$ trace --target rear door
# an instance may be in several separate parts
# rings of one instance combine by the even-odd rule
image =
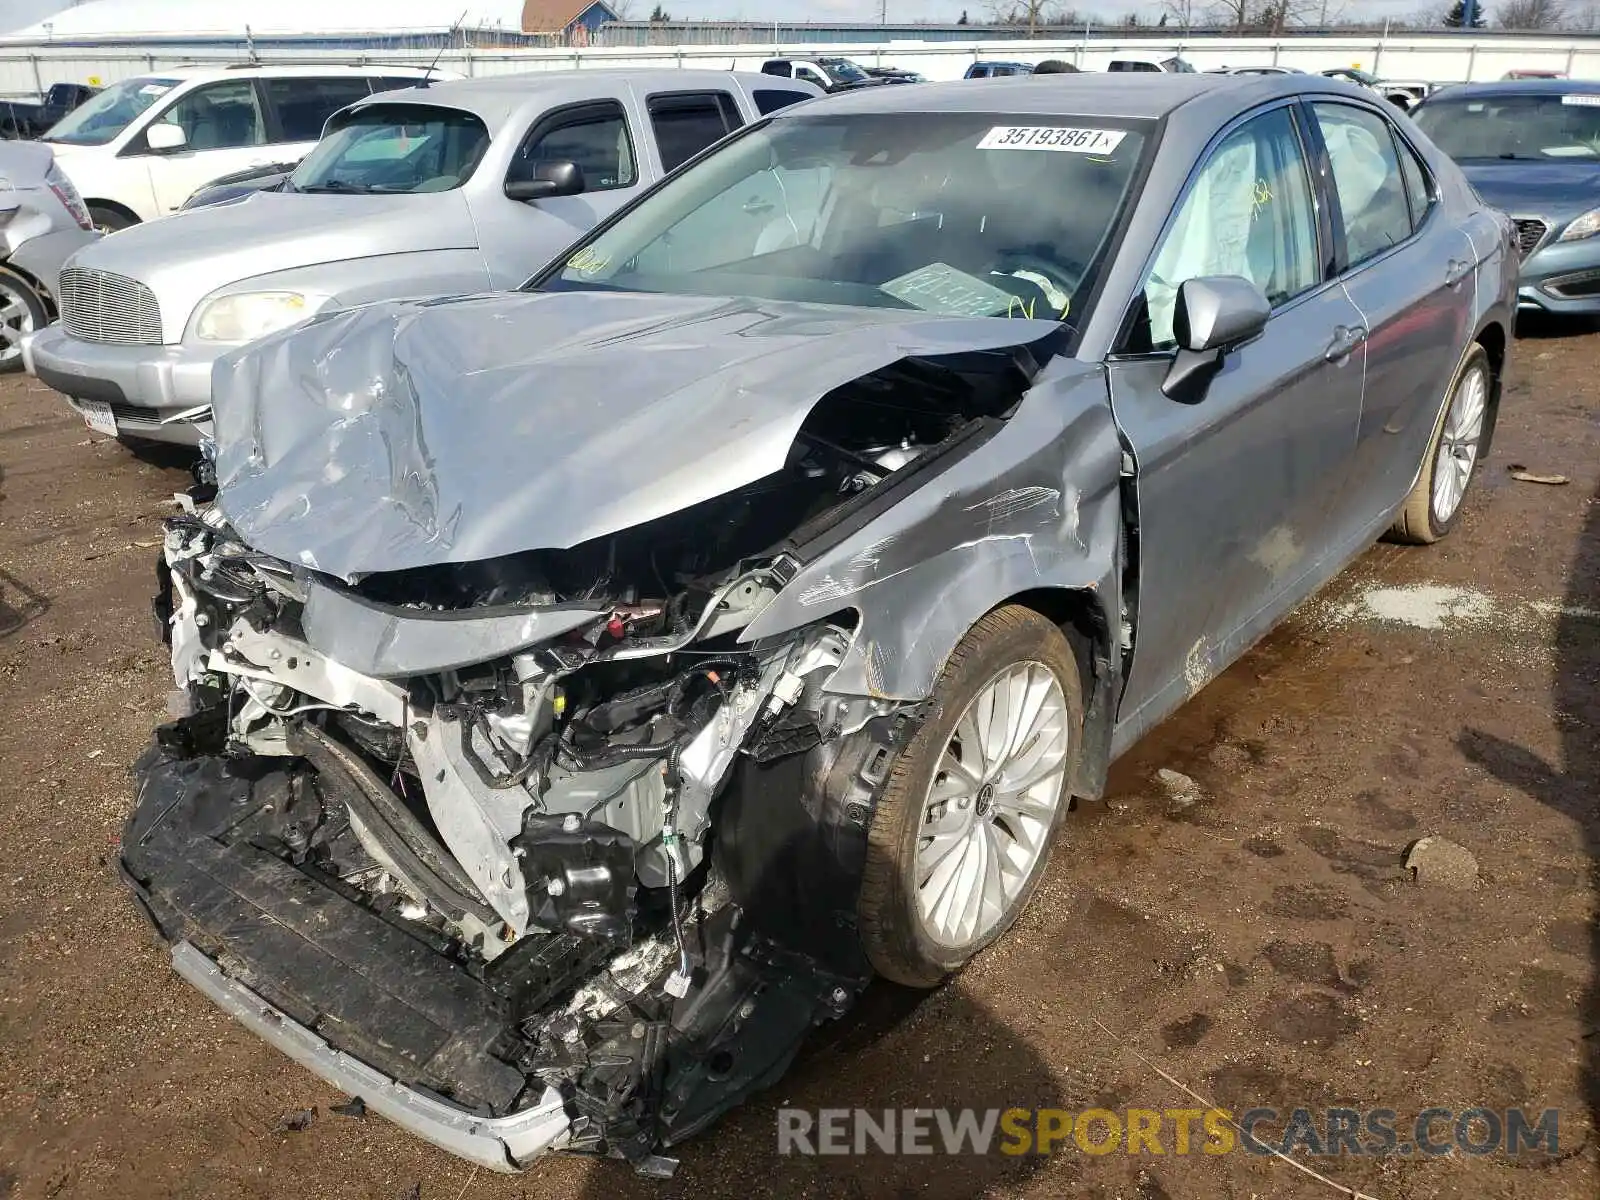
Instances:
[[[1350,334],[1360,316],[1329,268],[1328,233],[1320,218],[1299,106],[1289,102],[1240,119],[1208,146],[1147,270],[1146,283],[1133,300],[1120,352],[1109,363],[1112,410],[1135,459],[1139,577],[1133,658],[1120,721],[1130,737],[1159,720],[1246,649],[1277,617],[1327,573],[1326,552],[1345,522],[1339,504],[1354,449],[1361,402],[1362,347]],[[1173,328],[1178,286],[1186,279],[1222,275],[1247,277],[1267,295],[1273,310],[1264,335],[1231,352],[1197,404],[1177,403],[1160,391],[1176,347]]]
[[[261,86],[268,108],[268,125],[271,162],[298,163],[321,138],[324,126],[333,113],[370,95],[375,79],[356,74],[324,77],[290,76],[262,78]]]
[[[651,132],[651,139],[661,174],[667,174],[744,124],[735,97],[727,90],[694,91],[654,93],[646,98],[646,110]]]
[[[1330,200],[1342,280],[1366,331],[1365,389],[1357,446],[1347,482],[1347,503],[1360,517],[1351,534],[1357,539],[1375,534],[1411,490],[1450,384],[1470,336],[1473,319],[1476,255],[1470,238],[1447,218],[1425,164],[1387,117],[1362,105],[1320,100],[1309,106],[1333,181]]]

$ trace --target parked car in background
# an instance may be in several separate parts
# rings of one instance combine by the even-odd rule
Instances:
[[[99,238],[72,183],[55,163],[50,147],[30,142],[0,142],[0,372],[16,370],[23,365],[22,342],[27,335],[45,326],[56,314],[60,271],[65,261],[79,249]]]
[[[25,139],[40,136],[61,119],[102,90],[85,84],[57,83],[49,87],[41,104],[0,100],[0,139]]]
[[[811,1030],[849,1010],[874,976],[931,988],[1005,934],[1034,897],[1073,797],[1101,796],[1110,764],[1384,533],[1417,544],[1448,534],[1494,428],[1516,296],[1510,225],[1475,196],[1458,169],[1378,97],[1315,76],[1116,80],[1066,75],[1021,86],[878,88],[801,105],[729,139],[582,239],[517,293],[363,305],[264,340],[217,365],[216,505],[168,521],[157,575],[180,711],[135,765],[137,802],[117,849],[122,874],[170,947],[174,969],[251,1030],[375,1112],[481,1166],[514,1171],[556,1146],[664,1169],[658,1156],[780,1077]]]
[[[208,430],[213,362],[241,344],[331,309],[381,298],[514,288],[588,228],[730,131],[779,109],[820,95],[814,86],[764,75],[690,70],[622,71],[588,70],[492,77],[370,97],[335,115],[324,138],[281,187],[124,231],[76,255],[61,276],[61,324],[33,335],[26,346],[29,370],[68,398],[92,429],[109,435],[193,444]],[[784,180],[772,175],[764,191],[746,197],[756,213],[781,212]],[[807,182],[789,184],[804,195]]]
[[[1031,74],[1032,66],[1026,63],[1007,61],[977,61],[970,65],[965,72],[964,79],[975,79],[1018,76]]]
[[[59,162],[78,187],[97,226],[109,232],[176,212],[196,189],[225,174],[255,166],[297,161],[316,143],[331,113],[376,92],[413,87],[431,78],[427,69],[373,65],[368,67],[243,65],[229,68],[178,68],[112,84],[48,130],[41,139],[53,146]]]
[[[1196,73],[1195,68],[1181,57],[1174,56],[1160,59],[1138,59],[1128,58],[1114,59],[1108,64],[1107,71],[1114,73]]]
[[[1210,69],[1204,73],[1213,74],[1252,75],[1286,75],[1303,73],[1297,68],[1274,65],[1248,65],[1244,66],[1226,66]]]
[[[1567,79],[1567,73],[1563,71],[1550,69],[1513,69],[1508,71],[1502,76],[1502,80]]]
[[[896,76],[876,76],[860,65],[849,59],[835,56],[822,56],[813,58],[778,58],[766,60],[760,69],[763,74],[805,82],[827,93],[835,93],[862,87],[909,82],[904,78]]]
[[[294,163],[274,163],[234,172],[211,181],[192,194],[181,207],[182,211],[241,198],[256,191],[280,189],[298,164]]]
[[[1383,79],[1371,73],[1358,68],[1332,68],[1321,72],[1322,76],[1348,81],[1376,93],[1403,110],[1408,111],[1439,86],[1428,81],[1399,79],[1395,80]]]
[[[913,83],[927,82],[927,77],[917,72],[889,66],[875,66],[863,68],[867,74],[875,78],[880,78],[898,82]]]
[[[1600,83],[1559,80],[1538,80],[1459,85],[1431,96],[1414,114],[1418,126],[1458,164],[1484,201],[1508,213],[1517,225],[1521,256],[1519,301],[1522,305],[1562,314],[1600,315]]]

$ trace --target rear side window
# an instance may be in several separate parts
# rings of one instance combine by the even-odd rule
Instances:
[[[778,77],[788,78],[792,75],[790,64],[780,61],[770,61],[762,65],[762,73]]]
[[[340,77],[284,77],[263,79],[269,103],[277,115],[278,142],[306,142],[320,139],[326,121],[335,112],[368,96],[370,92],[367,78],[360,76]]]
[[[648,97],[647,107],[665,171],[671,171],[743,124],[732,96],[724,92],[663,94]]]
[[[534,178],[535,168],[542,162],[571,161],[583,171],[586,192],[632,187],[638,180],[633,144],[622,105],[610,100],[576,106],[550,114],[537,122],[518,151],[508,171],[506,182],[517,182]]]
[[[789,90],[767,89],[756,89],[753,93],[754,102],[759,113],[763,115],[767,115],[785,108],[812,98],[810,93]]]
[[[1428,174],[1426,169],[1410,146],[1401,139],[1396,138],[1407,197],[1409,201],[1413,228],[1419,227],[1425,219],[1432,200]]]
[[[1376,114],[1348,105],[1318,102],[1312,106],[1328,152],[1342,216],[1349,266],[1354,266],[1371,259],[1409,237],[1413,228],[1405,183],[1389,124]]]

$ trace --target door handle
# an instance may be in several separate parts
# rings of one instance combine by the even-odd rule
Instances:
[[[1473,265],[1469,260],[1452,259],[1448,262],[1445,278],[1446,287],[1453,288],[1463,281],[1473,269]]]
[[[1348,356],[1367,339],[1367,330],[1359,326],[1337,326],[1333,338],[1327,347],[1324,356],[1327,361],[1336,362]]]
[[[764,215],[773,211],[775,206],[770,202],[761,201],[756,199],[746,201],[741,210],[750,215]]]

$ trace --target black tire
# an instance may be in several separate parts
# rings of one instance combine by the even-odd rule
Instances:
[[[93,226],[104,233],[112,233],[140,223],[137,219],[120,210],[96,204],[88,204],[87,209]]]
[[[1465,503],[1465,494],[1487,449],[1494,421],[1493,374],[1487,353],[1481,345],[1474,343],[1453,377],[1435,424],[1417,480],[1389,531],[1389,539],[1404,544],[1419,545],[1432,544],[1446,535],[1458,520]],[[1448,514],[1441,516],[1436,507],[1434,481],[1441,457],[1441,447],[1450,411],[1461,389],[1467,385],[1475,374],[1481,376],[1487,405],[1477,443],[1477,455],[1473,471],[1464,485],[1462,498]]]
[[[972,628],[953,651],[934,688],[935,709],[892,766],[872,819],[857,911],[859,934],[866,954],[877,972],[908,987],[933,987],[1001,936],[1030,900],[1050,859],[1050,842],[1070,804],[1069,786],[1082,745],[1083,695],[1078,659],[1062,631],[1042,615],[1021,606],[1008,606],[989,613]],[[1068,746],[1054,818],[1043,848],[1026,879],[998,921],[968,944],[955,947],[941,945],[927,934],[917,910],[917,856],[928,789],[956,727],[972,701],[1003,669],[1026,661],[1048,666],[1061,686],[1066,705]]]
[[[21,370],[23,363],[19,342],[21,334],[44,327],[48,322],[48,311],[42,296],[26,278],[0,266],[0,328],[0,374]]]

